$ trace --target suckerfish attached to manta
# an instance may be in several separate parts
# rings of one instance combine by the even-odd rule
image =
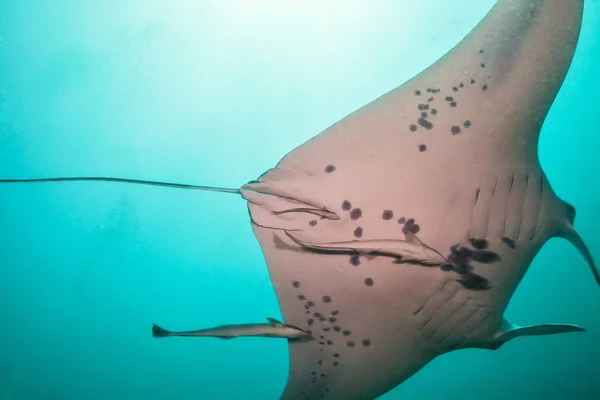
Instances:
[[[155,324],[152,327],[152,333],[154,338],[161,338],[173,336],[192,337],[214,337],[224,339],[231,339],[239,337],[257,337],[280,338],[285,338],[289,340],[308,339],[312,334],[302,329],[292,325],[285,324],[273,318],[267,318],[270,323],[237,324],[221,325],[215,327],[197,330],[175,332],[169,331]]]

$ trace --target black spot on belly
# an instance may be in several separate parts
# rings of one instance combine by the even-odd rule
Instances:
[[[464,88],[464,84],[462,81],[459,86],[462,88]]]
[[[300,286],[300,282],[298,281],[294,281],[293,280],[292,285],[295,288],[299,288]]]
[[[346,211],[350,210],[352,206],[351,207],[351,203],[347,200],[344,200],[342,204],[342,209]]]
[[[426,112],[422,112],[421,114],[421,118],[426,118],[428,117],[428,113]]]
[[[333,329],[335,332],[340,332],[341,330],[342,329],[338,326],[334,326]]]
[[[440,267],[441,270],[444,271],[449,271],[453,270],[454,266],[451,264],[442,264]]]
[[[488,241],[486,239],[482,239],[473,238],[469,239],[470,244],[476,249],[480,250],[487,249],[488,245]]]
[[[484,52],[484,51],[482,48],[479,52],[479,54],[483,54]]]
[[[509,248],[513,249],[516,247],[516,243],[514,239],[507,237],[503,237],[502,240]]]
[[[416,96],[420,96],[421,95],[421,91],[419,90],[415,90],[415,94]]]
[[[355,347],[355,343],[352,341],[348,341],[347,344],[348,347]]]
[[[354,232],[354,236],[358,238],[362,237],[363,233],[363,229],[360,227],[356,227],[358,228],[355,228]]]
[[[340,358],[340,354],[338,353],[334,353],[333,356],[335,358]]]
[[[385,220],[389,220],[393,218],[393,211],[391,210],[384,210],[382,214],[382,219]]]
[[[334,366],[340,365],[339,364],[339,362],[335,361],[331,364]]]
[[[437,108],[436,110],[435,108],[431,110],[431,113],[433,116],[437,115]]]
[[[409,127],[410,131],[414,132],[418,129],[417,125],[413,124],[412,123]]]
[[[339,314],[339,310],[335,310],[330,313],[330,314],[334,316],[337,316]]]
[[[485,64],[483,63],[480,64],[481,68],[485,68]]]
[[[461,130],[459,126],[452,126],[451,129],[451,133],[454,135],[458,134],[462,131]]]
[[[315,305],[313,301],[308,301],[307,304],[309,307],[313,307]]]
[[[398,223],[400,224],[404,224],[406,222],[406,218],[405,217],[401,217],[398,219]]]
[[[317,224],[317,220],[311,220],[309,223],[310,226],[316,226]]]
[[[412,226],[411,231],[413,234],[417,234],[420,230],[420,226],[417,224],[416,224]]]
[[[486,278],[475,274],[467,274],[460,277],[457,281],[464,287],[471,290],[486,290],[490,289],[489,282]]]
[[[299,300],[306,300],[306,297],[303,295],[299,295],[297,296]]]
[[[336,169],[337,168],[333,165],[329,165],[325,168],[325,172],[327,173],[331,173],[335,171]]]
[[[354,255],[350,257],[349,261],[351,265],[355,266],[359,266],[360,264],[360,260],[359,256],[355,255]]]
[[[329,332],[330,330],[330,328],[328,327],[326,327],[324,328],[323,329],[324,332]]]
[[[333,317],[330,317],[328,318],[329,322],[333,323],[337,321],[337,318]]]
[[[367,339],[366,339],[362,340],[362,342],[363,346],[367,347],[371,346],[371,341]]]
[[[429,105],[427,104],[420,104],[417,106],[418,110],[422,111],[427,110],[429,109]]]
[[[352,220],[356,220],[360,218],[362,215],[362,210],[359,208],[354,208],[356,209],[352,209],[352,210],[350,213],[350,217]]]
[[[471,257],[472,260],[478,262],[487,264],[489,263],[493,263],[498,262],[502,259],[501,258],[497,253],[491,251],[481,250],[478,250],[474,251]]]
[[[450,96],[446,96],[448,97],[445,97],[445,100],[449,102],[455,101],[454,100],[454,98]]]
[[[418,121],[417,121],[420,126],[428,130],[430,130],[433,128],[433,124],[427,120],[423,118],[419,118]]]
[[[457,103],[455,102],[450,102],[450,106],[453,107],[457,107]]]
[[[487,91],[488,87],[487,85],[483,85],[482,88],[483,91]]]
[[[424,144],[419,144],[418,148],[420,152],[425,152],[427,150],[427,146]]]
[[[365,285],[368,286],[373,286],[374,284],[374,283],[373,279],[369,277],[364,280]]]
[[[314,324],[314,319],[310,318],[312,319],[308,319],[307,322],[308,325],[311,326]]]
[[[347,330],[345,330],[342,332],[343,336],[347,336],[351,335],[351,331]]]
[[[464,125],[465,128],[470,128],[471,126],[471,121],[469,120],[465,120],[463,125]]]
[[[331,297],[326,295],[322,297],[322,301],[325,303],[331,303]]]

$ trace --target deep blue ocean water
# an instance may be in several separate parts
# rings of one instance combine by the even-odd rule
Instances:
[[[348,1],[235,0],[221,1],[36,1],[0,0],[0,178],[98,175],[238,187],[273,167],[283,155],[351,112],[414,76],[459,42],[492,7],[494,0]],[[209,399],[278,399],[289,371],[286,341],[267,339],[183,339],[155,340],[150,335],[151,322],[187,330],[226,323],[261,322],[266,316],[281,317],[260,248],[251,230],[245,201],[234,195],[110,183],[57,183],[0,186],[0,400]],[[572,323],[586,327],[586,333],[514,340],[498,351],[465,350],[442,356],[381,399],[600,399],[600,293],[582,257],[565,240],[553,239],[539,253],[505,313],[515,324]],[[600,0],[586,0],[584,24],[575,60],[543,128],[540,145],[541,162],[557,194],[577,207],[576,225],[596,258],[600,260],[599,210],[597,196],[600,191],[600,100]]]

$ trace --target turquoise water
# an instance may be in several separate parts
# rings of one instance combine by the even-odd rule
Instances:
[[[283,155],[349,113],[417,74],[461,40],[495,3],[491,0],[366,1],[128,1],[5,1],[0,1],[0,178],[99,175],[238,187],[275,165]],[[152,321],[173,329],[193,329],[226,323],[259,322],[268,316],[282,318],[259,245],[252,232],[244,200],[232,195],[109,183],[0,185],[0,400],[141,399],[277,399],[286,382],[288,359],[286,341],[267,339],[183,339],[155,340],[149,332]],[[442,356],[382,399],[600,399],[600,294],[583,259],[569,243],[555,238],[541,250],[505,313],[515,324],[572,323],[588,328],[588,333],[515,340],[498,351],[465,350]],[[600,81],[600,0],[586,0],[583,31],[572,69],[544,125],[540,146],[541,162],[557,194],[577,207],[576,225],[596,257],[600,259],[599,210],[595,195],[600,189],[599,127],[597,122]]]

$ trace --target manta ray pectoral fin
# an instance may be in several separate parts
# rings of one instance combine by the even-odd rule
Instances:
[[[286,235],[294,241],[304,247],[317,250],[322,250],[336,252],[356,252],[363,255],[370,254],[376,254],[395,257],[399,259],[398,262],[412,262],[427,265],[442,265],[446,260],[442,255],[433,249],[425,245],[419,240],[405,240],[391,239],[369,240],[339,241],[341,242],[316,243],[303,240],[296,235],[285,230]]]
[[[574,245],[580,253],[584,257],[590,268],[592,273],[593,274],[598,285],[600,285],[600,273],[591,253],[587,246],[573,225],[567,223],[557,236],[564,238]]]
[[[585,331],[585,329],[576,325],[566,324],[548,324],[525,326],[521,327],[511,323],[505,319],[504,319],[500,328],[489,348],[495,350],[501,347],[505,343],[517,337],[524,336],[532,336],[549,335],[554,334]]]

